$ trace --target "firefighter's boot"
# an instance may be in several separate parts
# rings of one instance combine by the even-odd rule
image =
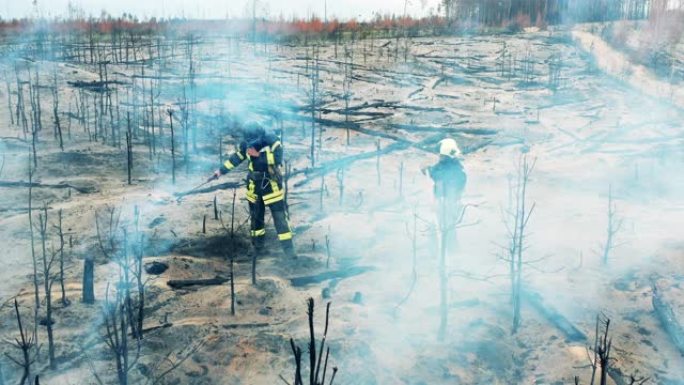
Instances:
[[[288,239],[290,240],[281,241],[281,244],[285,255],[289,258],[295,259],[298,257],[297,256],[292,239]]]

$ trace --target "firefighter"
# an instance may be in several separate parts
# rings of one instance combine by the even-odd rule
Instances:
[[[258,123],[252,122],[243,125],[243,139],[239,144],[235,152],[231,154],[221,167],[217,169],[209,180],[215,180],[232,170],[244,161],[248,160],[248,172],[246,180],[247,188],[246,197],[249,203],[252,241],[256,253],[263,253],[265,234],[264,216],[266,207],[270,209],[281,246],[288,257],[296,257],[293,242],[293,233],[289,224],[281,168],[283,160],[283,150],[280,140],[275,134],[268,132]]]
[[[441,234],[445,235],[450,234],[454,234],[454,236],[447,236],[449,246],[448,249],[454,249],[449,245],[455,241],[455,230],[461,215],[461,208],[460,201],[467,181],[467,177],[460,159],[462,155],[457,143],[454,139],[448,138],[441,141],[439,148],[440,157],[437,163],[421,170],[426,174],[434,181],[434,196],[437,201],[438,207],[438,224]]]

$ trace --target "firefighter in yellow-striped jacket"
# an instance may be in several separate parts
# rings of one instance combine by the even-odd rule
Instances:
[[[293,242],[293,234],[289,224],[281,169],[283,161],[283,150],[280,140],[275,134],[268,132],[258,123],[251,122],[244,125],[243,132],[243,139],[239,144],[235,152],[231,154],[221,167],[215,171],[210,180],[214,180],[234,169],[244,161],[248,161],[247,188],[246,197],[249,203],[251,224],[251,232],[252,242],[257,253],[263,252],[264,245],[265,229],[264,215],[266,206],[270,208],[279,240],[286,255],[290,257],[296,257]]]

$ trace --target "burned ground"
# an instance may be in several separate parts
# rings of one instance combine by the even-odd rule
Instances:
[[[25,61],[21,56],[5,58],[4,69],[11,91],[0,96],[0,106],[17,100],[15,66],[22,82],[39,71],[41,84],[49,88],[56,73],[65,148],[62,152],[53,131],[50,92],[42,91],[43,129],[37,133],[35,183],[93,187],[93,192],[80,193],[71,188],[33,187],[33,210],[46,204],[51,225],[61,208],[68,237],[66,279],[67,308],[55,303],[54,313],[58,370],[48,370],[44,351],[35,367],[46,383],[97,383],[94,372],[106,383],[114,383],[113,364],[103,341],[101,306],[109,282],[114,282],[118,267],[103,255],[96,236],[95,213],[118,207],[122,226],[133,226],[135,210],[139,210],[145,262],[164,262],[169,270],[148,277],[143,358],[130,374],[136,384],[153,377],[154,363],[198,341],[203,346],[163,381],[167,383],[275,384],[294,370],[288,338],[306,339],[305,299],[312,296],[322,303],[323,289],[333,302],[329,338],[332,360],[340,369],[337,380],[346,384],[509,384],[514,383],[569,384],[577,374],[586,382],[587,351],[597,313],[606,313],[613,321],[614,366],[626,375],[638,372],[659,384],[682,383],[682,357],[653,309],[654,284],[677,315],[681,314],[682,244],[682,109],[602,72],[594,57],[565,30],[499,35],[402,40],[369,39],[316,46],[258,44],[212,36],[165,40],[157,55],[129,63],[107,63],[108,87],[93,88],[103,66],[62,60]],[[235,144],[235,120],[259,119],[282,131],[288,165],[290,211],[299,258],[284,258],[269,227],[269,254],[257,262],[257,285],[251,285],[247,211],[242,189],[238,188],[234,222],[236,238],[230,242],[232,189],[176,197],[204,180]],[[463,148],[469,181],[464,201],[471,205],[458,234],[459,250],[449,257],[449,328],[443,341],[436,338],[439,318],[438,251],[430,182],[419,170],[437,159],[436,142],[453,136]],[[502,214],[511,200],[509,184],[522,153],[538,159],[528,193],[536,205],[528,242],[525,287],[587,339],[569,337],[559,323],[524,300],[521,329],[512,336],[508,263],[501,260],[501,245],[507,243]],[[27,187],[1,187],[0,236],[7,245],[3,256],[0,333],[11,340],[17,333],[11,300],[16,297],[29,325],[33,298]],[[8,108],[0,108],[2,164],[1,181],[27,181],[32,136],[10,121]],[[170,289],[167,280],[227,277],[230,253],[235,257],[236,316],[231,316],[229,285]],[[607,266],[601,263],[609,185],[624,223]],[[82,265],[85,258],[96,258],[96,305],[80,303]],[[133,168],[131,185],[127,184],[126,113],[132,117]],[[308,285],[294,285],[292,279],[341,272]],[[10,361],[1,360],[4,375],[13,382],[20,374]],[[412,290],[412,236],[416,238],[417,280]],[[243,183],[243,170],[225,176],[223,182]],[[168,108],[174,110],[173,156]],[[45,346],[45,331],[41,326],[38,337]],[[5,343],[2,352],[18,353]],[[221,218],[215,220],[214,196]]]

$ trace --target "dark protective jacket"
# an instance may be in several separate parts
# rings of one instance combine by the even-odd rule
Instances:
[[[221,174],[225,174],[246,160],[248,161],[248,165],[249,173],[247,179],[247,192],[246,197],[249,202],[254,203],[261,198],[266,206],[283,201],[284,191],[279,169],[283,161],[283,151],[280,140],[275,134],[268,132],[258,138],[250,142],[242,141],[237,147],[236,151],[229,156],[220,169]],[[247,153],[248,148],[253,148],[259,152],[259,157],[250,157]]]
[[[428,168],[428,172],[434,183],[434,193],[436,198],[456,199],[460,199],[462,193],[465,187],[467,179],[464,169],[460,161],[456,159],[448,157],[441,157],[438,163]]]

